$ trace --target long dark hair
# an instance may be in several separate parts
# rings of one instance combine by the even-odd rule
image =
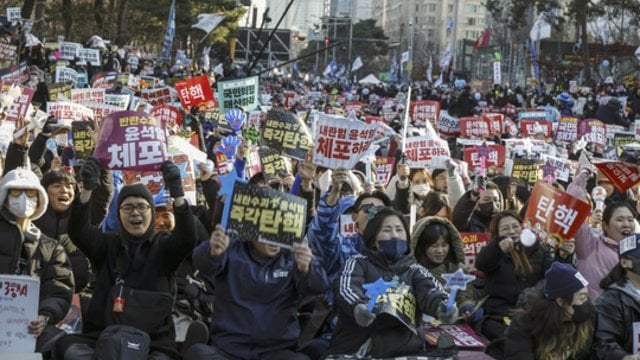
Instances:
[[[517,309],[513,314],[523,329],[527,330],[535,341],[535,357],[541,359],[549,359],[564,358],[566,349],[570,348],[574,355],[590,346],[595,327],[595,311],[589,320],[578,324],[564,320],[565,309],[554,300],[549,300],[544,297],[543,289],[540,288],[530,294],[525,308]],[[571,304],[573,300],[573,294],[562,298],[564,304]]]
[[[451,219],[452,209],[448,201],[447,195],[438,191],[430,191],[425,197],[422,203],[423,213],[424,216],[435,216],[443,207],[446,208],[447,215],[447,219]]]
[[[425,226],[418,239],[415,250],[414,255],[419,263],[429,269],[433,267],[430,262],[426,254],[427,249],[441,238],[445,239],[449,246],[449,251],[444,262],[456,263],[455,256],[455,252],[453,248],[453,242],[452,235],[448,227],[441,223],[436,222]]]
[[[514,265],[514,271],[517,276],[523,277],[532,273],[533,269],[529,261],[524,247],[520,246],[516,246],[508,252],[511,257]],[[499,236],[499,223],[503,218],[511,217],[517,220],[522,225],[522,220],[518,213],[512,210],[506,210],[496,214],[493,216],[489,225],[489,230],[491,237],[495,239]]]

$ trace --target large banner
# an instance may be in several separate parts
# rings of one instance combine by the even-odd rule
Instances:
[[[208,77],[205,74],[197,77],[193,77],[185,80],[179,81],[175,83],[175,88],[182,104],[185,109],[189,109],[194,106],[204,103],[208,103],[207,108],[211,108],[215,107],[215,100],[213,92],[209,83]]]
[[[313,141],[310,133],[306,125],[293,113],[283,108],[273,108],[267,112],[267,117],[262,129],[262,143],[272,149],[292,158],[300,160],[304,160],[307,154],[313,147]]]
[[[619,192],[623,193],[640,181],[640,169],[636,166],[631,165],[623,162],[606,162],[594,164],[612,183]]]
[[[9,275],[1,274],[0,279],[0,332],[2,336],[0,339],[0,353],[34,353],[36,345],[36,338],[32,335],[28,333],[28,325],[38,317],[38,312],[40,285],[40,277],[36,277],[19,275]],[[7,359],[12,358],[6,355],[1,357]]]
[[[531,229],[534,232],[546,243],[550,240],[555,240],[554,243],[561,243],[572,238],[575,233],[586,220],[591,211],[591,205],[568,194],[550,185],[543,181],[538,181],[534,187],[531,195],[529,201],[524,218],[524,227]]]
[[[96,155],[108,169],[118,170],[157,171],[161,163],[167,159],[166,137],[163,123],[145,113],[130,111],[123,111],[109,115],[103,122],[97,146],[95,151]]]
[[[240,239],[256,239],[261,242],[287,248],[292,248],[294,242],[300,242],[303,238],[306,225],[307,204],[306,199],[269,188],[239,182],[235,182],[231,199],[228,220],[228,224],[222,224],[227,229],[227,233]]]
[[[405,147],[406,164],[411,168],[421,168],[428,167],[432,159],[439,156],[450,157],[450,153],[447,141],[437,138],[433,138],[429,136],[424,136],[422,137],[414,137],[406,139]]]
[[[368,124],[358,121],[350,121],[344,118],[323,114],[319,114],[318,121],[315,128],[314,135],[315,141],[313,153],[313,163],[327,168],[334,169],[341,167],[348,169],[352,169],[369,148],[374,137],[377,125],[373,124]]]
[[[254,77],[218,82],[217,88],[218,92],[218,102],[219,110],[222,114],[233,108],[241,108],[245,111],[251,111],[259,106],[258,95],[259,91],[259,81],[257,76]]]

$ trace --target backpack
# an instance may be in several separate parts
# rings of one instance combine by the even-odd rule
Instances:
[[[148,359],[150,348],[150,338],[147,333],[134,327],[126,325],[111,325],[101,332],[96,344],[93,360],[144,360]]]

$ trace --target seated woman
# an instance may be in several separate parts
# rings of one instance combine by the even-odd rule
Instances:
[[[365,246],[362,250],[362,255],[353,256],[348,259],[338,280],[335,284],[336,301],[338,306],[338,320],[329,350],[329,354],[356,354],[374,357],[388,357],[420,354],[425,349],[425,340],[414,331],[423,313],[436,317],[446,323],[450,323],[457,313],[456,305],[446,310],[447,294],[437,280],[422,266],[416,262],[410,251],[408,239],[408,225],[402,214],[390,208],[383,208],[367,224],[363,236]],[[377,316],[378,308],[374,307],[372,312],[368,309],[369,296],[378,303],[383,297],[376,296],[382,291],[373,289],[378,285],[384,285],[397,289],[408,289],[401,298],[414,306],[413,310],[407,308],[405,313],[412,314],[412,318],[407,317],[408,324],[392,319],[387,316]]]
[[[460,234],[450,221],[437,217],[426,217],[417,222],[411,237],[412,248],[414,248],[415,257],[418,263],[428,269],[431,274],[444,286],[446,283],[442,275],[446,273],[453,273],[459,269],[464,261],[464,256],[463,243]],[[469,287],[465,290],[458,290],[457,303],[459,308],[463,314],[471,312],[475,304],[472,290]]]
[[[593,336],[595,329],[595,309],[588,296],[587,281],[577,270],[570,265],[558,262],[554,262],[545,274],[544,287],[537,287],[530,295],[527,301],[527,306],[516,311],[507,332],[503,359],[508,360],[561,359],[573,359],[578,360],[591,358],[591,348]]]

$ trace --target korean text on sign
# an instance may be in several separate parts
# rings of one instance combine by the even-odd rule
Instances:
[[[251,77],[243,79],[219,82],[218,85],[219,109],[223,113],[232,108],[241,108],[248,111],[255,109],[258,105],[258,77]]]
[[[415,137],[407,139],[405,145],[406,147],[405,152],[407,165],[411,168],[415,168],[428,167],[431,160],[435,157],[440,156],[449,157],[450,154],[447,142],[441,139],[434,139],[427,136],[423,137]]]
[[[349,121],[343,118],[321,114],[319,118],[314,136],[316,143],[314,146],[314,163],[326,167],[334,169],[339,167],[352,168],[369,147],[376,132],[377,125],[364,123],[355,121]]]

